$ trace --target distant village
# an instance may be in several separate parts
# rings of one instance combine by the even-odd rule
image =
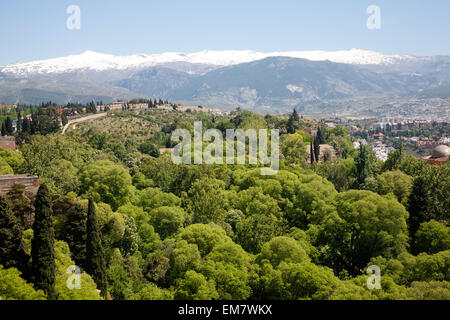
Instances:
[[[352,136],[361,137],[354,142],[354,146],[357,150],[361,144],[367,145],[369,142],[377,158],[382,161],[386,161],[389,153],[395,150],[390,142],[401,139],[403,143],[408,143],[418,148],[429,149],[433,149],[433,154],[422,158],[433,164],[439,164],[448,160],[448,151],[450,144],[449,132],[448,129],[436,140],[431,137],[421,136],[397,136],[396,132],[408,130],[412,132],[420,132],[420,129],[447,128],[450,123],[444,120],[407,119],[397,118],[382,118],[378,120],[351,117],[347,118],[337,118],[323,120],[328,127],[335,127],[338,125],[346,125],[349,129]]]

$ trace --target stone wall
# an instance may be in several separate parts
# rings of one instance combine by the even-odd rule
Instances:
[[[7,193],[11,188],[15,184],[21,184],[25,185],[25,190],[36,194],[38,190],[39,186],[39,179],[37,176],[24,174],[25,175],[6,175],[0,176],[0,194],[3,195]]]
[[[16,150],[15,137],[11,136],[0,136],[0,147],[6,149],[12,150]]]

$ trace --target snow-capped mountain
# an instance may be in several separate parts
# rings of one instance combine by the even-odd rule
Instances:
[[[360,65],[387,65],[412,62],[423,59],[407,55],[387,55],[372,51],[356,49],[331,52],[323,51],[296,51],[264,53],[246,50],[236,51],[204,51],[187,54],[173,52],[158,54],[139,54],[127,56],[117,56],[87,51],[81,54],[58,58],[10,65],[0,68],[1,72],[22,76],[38,74],[45,74],[64,73],[78,71],[98,71],[140,69],[175,63],[183,63],[209,65],[218,67],[229,66],[261,60],[270,57],[282,57],[301,58],[313,61],[324,61],[328,60],[332,62]]]
[[[49,101],[62,104],[69,102],[110,101],[140,97],[158,97],[174,101],[220,107],[240,106],[244,108],[272,108],[276,110],[287,110],[293,107],[303,108],[306,103],[313,103],[358,97],[412,95],[430,89],[446,92],[439,88],[447,88],[450,83],[450,56],[418,57],[406,55],[387,55],[372,51],[352,49],[347,51],[297,51],[264,53],[253,51],[204,51],[187,54],[180,53],[144,54],[117,56],[88,51],[81,54],[46,60],[8,65],[0,69],[0,102],[11,104],[17,103],[34,104]]]

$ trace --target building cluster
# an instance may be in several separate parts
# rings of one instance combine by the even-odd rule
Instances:
[[[388,156],[389,153],[395,150],[395,148],[388,146],[380,141],[376,141],[372,146],[372,148],[375,153],[377,159],[382,161],[384,162],[387,160]]]
[[[435,148],[432,155],[422,158],[428,162],[426,163],[437,165],[441,165],[447,162],[448,162],[450,153],[450,147],[449,147],[445,145],[440,145]]]
[[[435,147],[441,145],[450,145],[450,139],[447,137],[442,137],[442,138],[438,140],[434,140],[433,138],[423,137],[402,137],[403,141],[409,143],[413,144],[419,147],[430,148]]]
[[[416,119],[408,120],[396,119],[384,118],[380,120],[382,121],[371,123],[371,130],[405,130],[415,128],[422,128],[431,127],[437,123],[430,120],[420,120]]]

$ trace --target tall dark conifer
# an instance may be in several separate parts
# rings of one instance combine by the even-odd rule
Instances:
[[[13,124],[11,118],[8,116],[5,121],[6,132],[8,135],[12,135],[13,133]]]
[[[409,232],[412,240],[411,243],[414,244],[415,233],[416,233],[422,223],[427,222],[437,217],[429,213],[431,204],[430,194],[429,189],[425,180],[423,177],[419,176],[420,177],[415,178],[411,192],[409,197],[408,206],[410,215],[409,216]]]
[[[317,136],[319,141],[319,144],[325,144],[326,142],[326,140],[324,132],[324,128],[320,125],[317,132]]]
[[[101,236],[96,215],[95,205],[92,199],[89,199],[86,233],[86,270],[92,277],[96,283],[103,297],[106,297],[107,291],[107,287],[106,266],[103,248],[101,241]]]
[[[298,131],[299,129],[299,117],[297,112],[295,108],[294,108],[293,112],[290,116],[288,120],[287,126],[287,130],[289,134],[292,134]]]
[[[1,129],[1,134],[2,136],[6,136],[7,135],[7,131],[6,127],[5,122],[2,122]]]
[[[361,144],[360,147],[359,152],[356,158],[355,159],[357,183],[359,188],[366,180],[370,175],[371,174],[370,161],[369,157],[370,157],[368,146],[366,145]]]
[[[320,144],[318,136],[316,135],[314,138],[314,154],[315,160],[316,162],[320,162]]]
[[[54,240],[54,229],[53,225],[51,200],[48,188],[45,184],[40,186],[37,194],[34,206],[35,206],[35,220],[33,226],[34,236],[32,242],[31,257],[32,255],[32,271],[33,281],[37,289],[42,289],[47,295],[48,299],[52,300],[56,299],[55,284],[55,263]]]
[[[0,196],[0,264],[5,268],[9,268],[13,267],[18,269],[26,276],[28,267],[29,257],[25,252],[24,245],[22,240],[23,230],[20,223],[15,216],[12,211],[9,204],[3,196]]]

